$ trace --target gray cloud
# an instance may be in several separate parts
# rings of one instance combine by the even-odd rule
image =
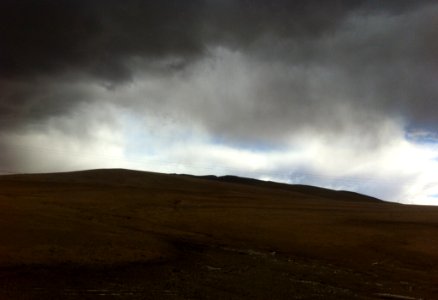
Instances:
[[[151,60],[167,56],[176,56],[188,59],[204,54],[205,47],[209,45],[224,45],[239,49],[251,46],[263,36],[272,36],[278,39],[306,39],[336,30],[338,23],[353,11],[375,12],[408,11],[408,3],[418,6],[428,1],[385,1],[384,7],[380,2],[361,0],[349,1],[341,0],[330,2],[318,0],[298,1],[227,0],[223,1],[208,0],[202,1],[149,1],[131,0],[122,2],[114,0],[75,1],[69,0],[20,1],[6,0],[0,3],[0,16],[3,21],[0,29],[1,53],[1,77],[37,76],[78,69],[90,75],[111,80],[129,79],[130,71],[126,64],[126,60],[132,57],[140,57]]]
[[[3,64],[1,70],[2,77],[13,76],[39,76],[46,73],[69,71],[78,69],[96,76],[115,80],[122,79],[130,74],[124,65],[124,58],[131,56],[146,56],[153,57],[167,55],[185,55],[198,52],[200,43],[196,39],[196,16],[199,4],[194,1],[184,4],[179,1],[71,1],[67,0],[55,1],[51,0],[39,1],[26,0],[22,1],[6,1],[1,2],[1,17],[3,21],[0,34],[2,45],[1,55]]]
[[[438,77],[438,6],[432,1],[380,1],[368,0],[346,1],[264,1],[260,0],[150,1],[132,0],[128,1],[5,0],[0,3],[0,128],[5,133],[33,130],[47,130],[50,119],[67,119],[88,105],[94,109],[107,104],[140,114],[147,118],[165,116],[180,127],[187,123],[203,129],[223,143],[260,147],[268,145],[281,147],[293,143],[295,134],[304,132],[328,141],[346,138],[354,147],[365,149],[376,147],[386,142],[391,131],[382,130],[388,121],[407,126],[431,129],[437,125],[438,89],[435,82]],[[59,128],[72,135],[85,135],[93,112],[74,118],[79,123]],[[113,123],[110,117],[101,122]]]

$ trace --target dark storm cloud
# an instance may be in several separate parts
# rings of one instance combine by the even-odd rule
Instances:
[[[125,69],[124,59],[133,56],[155,58],[169,55],[190,56],[202,53],[206,41],[222,43],[225,38],[238,44],[253,40],[268,28],[275,32],[289,32],[293,24],[293,31],[317,31],[322,29],[333,20],[325,11],[328,5],[317,7],[314,1],[285,6],[283,1],[272,4],[261,1],[125,1],[109,0],[105,1],[29,0],[18,1],[7,0],[0,2],[0,16],[2,23],[0,28],[1,56],[1,77],[37,76],[41,74],[78,68],[95,75],[116,79],[123,78],[129,75],[129,70]],[[321,18],[317,16],[319,11],[323,11]]]
[[[42,0],[38,1],[26,0],[20,1],[6,0],[0,2],[0,93],[0,128],[12,128],[25,126],[30,122],[42,121],[47,117],[66,114],[79,103],[91,100],[76,82],[81,81],[91,81],[108,86],[129,80],[132,73],[126,61],[133,57],[138,57],[150,60],[168,56],[182,57],[187,61],[202,51],[200,43],[197,39],[197,16],[200,4],[195,1],[188,2],[176,1],[95,1]]]
[[[265,34],[283,37],[309,36],[334,29],[340,20],[353,9],[401,9],[408,3],[418,3],[422,1],[385,1],[384,7],[379,1],[350,0],[324,1],[319,0],[283,1],[242,0],[238,1],[223,0],[187,1],[96,0],[92,1],[76,0],[5,0],[0,2],[0,18],[1,66],[0,73],[2,77],[33,75],[80,68],[95,75],[114,79],[123,78],[129,74],[124,65],[124,59],[133,56],[148,57],[152,59],[164,56],[178,56],[189,57],[202,54],[208,43],[222,44],[229,43],[239,47],[253,42]]]
[[[21,1],[9,0],[0,2],[0,16],[2,23],[0,31],[1,51],[1,77],[29,76],[72,69],[79,69],[100,76],[116,79],[125,77],[129,71],[124,69],[123,60],[126,56],[140,55],[138,56],[183,55],[200,51],[195,32],[196,12],[199,5],[194,1],[187,3],[179,1],[91,1],[43,0],[39,1],[25,0]]]
[[[236,131],[236,124],[241,123],[240,115],[246,114],[248,121],[239,125],[242,137],[251,132],[255,121],[267,129],[266,136],[281,132],[283,127],[293,124],[319,120],[318,126],[325,123],[330,115],[336,120],[338,107],[348,102],[355,108],[363,108],[368,111],[360,117],[373,113],[369,108],[395,115],[405,114],[416,122],[425,116],[432,121],[437,92],[432,77],[436,72],[436,27],[432,16],[422,19],[423,15],[414,16],[416,11],[427,14],[427,10],[420,10],[432,1],[406,1],[348,0],[327,1],[317,0],[295,1],[227,0],[184,1],[98,0],[94,1],[40,0],[5,0],[0,2],[0,108],[1,128],[12,128],[53,116],[66,114],[80,102],[94,100],[78,82],[87,81],[111,87],[133,80],[138,71],[150,72],[158,69],[165,74],[176,72],[205,58],[213,47],[223,47],[237,51],[250,58],[252,63],[263,62],[268,66],[270,62],[296,67],[300,74],[275,73],[275,69],[265,71],[258,70],[261,74],[256,85],[255,110],[251,111],[245,103],[236,107],[232,99],[222,105],[228,105],[231,113],[216,120],[214,113],[197,109],[199,103],[173,103],[176,110],[180,108],[206,124],[212,121],[207,127],[219,133]],[[320,78],[321,86],[338,82],[344,92],[336,94],[334,87],[326,88],[334,94],[331,100],[321,99],[327,91],[312,92],[310,83],[319,69],[327,73],[327,78]],[[394,20],[393,28],[386,29],[385,19]],[[414,24],[408,23],[413,20],[405,15],[413,16]],[[260,113],[265,119],[256,118]],[[342,95],[344,99],[332,99]]]
[[[245,136],[284,138],[287,134],[305,127],[311,129],[312,134],[328,135],[328,139],[345,135],[358,136],[373,148],[389,139],[381,130],[387,120],[394,120],[402,125],[436,130],[437,120],[435,112],[438,108],[438,89],[436,83],[438,72],[438,55],[437,46],[438,26],[438,6],[430,2],[398,1],[387,1],[383,7],[372,1],[367,1],[346,12],[333,26],[326,27],[322,32],[299,33],[280,36],[273,34],[262,37],[248,50],[255,62],[264,64],[264,70],[256,72],[260,77],[253,89],[251,105],[246,107],[236,106],[226,114],[219,117],[214,124],[216,131],[234,134],[241,133],[240,139]]]

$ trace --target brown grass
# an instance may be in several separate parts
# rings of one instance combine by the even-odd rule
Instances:
[[[408,206],[387,203],[353,193],[345,193],[303,186],[291,186],[253,181],[241,181],[231,178],[221,179],[120,170],[96,170],[82,172],[30,175],[0,176],[0,268],[12,268],[27,265],[57,266],[66,264],[81,266],[113,266],[134,263],[152,263],[174,264],[178,259],[194,251],[185,249],[181,244],[212,249],[224,249],[251,255],[256,253],[276,255],[277,260],[310,262],[317,262],[322,266],[337,266],[352,273],[359,272],[371,278],[383,276],[394,286],[390,292],[430,297],[436,290],[433,285],[438,282],[438,207]],[[408,290],[403,290],[401,282],[413,282]],[[349,284],[363,290],[359,282]],[[418,286],[417,290],[412,290],[412,286]]]

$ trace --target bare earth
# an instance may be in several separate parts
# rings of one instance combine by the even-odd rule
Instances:
[[[95,170],[80,172],[49,174],[0,176],[0,299],[438,299],[438,207],[410,206],[387,203],[354,193],[339,192],[306,186],[291,186],[230,177],[220,178],[171,175],[123,170]]]

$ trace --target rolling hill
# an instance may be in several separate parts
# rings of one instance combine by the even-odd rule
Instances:
[[[370,299],[431,299],[438,294],[438,207],[400,205],[350,192],[329,190],[310,186],[281,184],[231,176],[218,177],[164,174],[117,169],[106,169],[63,173],[8,175],[0,176],[0,299],[92,299],[103,297],[110,299]]]

